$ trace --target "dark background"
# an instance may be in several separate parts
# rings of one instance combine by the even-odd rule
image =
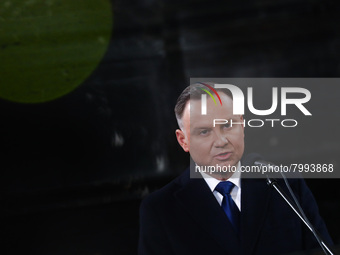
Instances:
[[[255,1],[181,0],[164,1],[148,0],[132,1],[112,0],[114,23],[111,41],[105,56],[95,71],[79,88],[67,95],[54,101],[38,104],[23,104],[0,100],[0,129],[2,205],[4,213],[1,228],[5,235],[1,254],[136,254],[138,238],[138,210],[141,199],[150,192],[162,186],[175,177],[189,165],[189,158],[177,144],[174,131],[177,126],[173,111],[178,94],[189,84],[189,77],[339,77],[340,71],[339,3],[335,1],[306,0],[296,1]],[[299,133],[294,135],[276,130],[249,131],[246,135],[247,148],[249,152],[255,150],[278,162],[285,163],[294,161],[309,162],[315,159],[319,162],[332,162],[338,168],[340,149],[337,128],[340,123],[337,110],[340,105],[337,101],[340,87],[324,90],[320,87],[311,88],[312,98],[309,106],[318,117],[308,122]],[[335,242],[340,243],[340,225],[337,220],[340,210],[339,179],[307,180],[317,200],[323,217]]]

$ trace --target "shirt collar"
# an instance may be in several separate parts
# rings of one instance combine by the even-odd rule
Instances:
[[[208,185],[213,193],[216,187],[221,181],[203,172],[200,172],[202,176]],[[240,173],[241,164],[240,161],[239,161],[236,166],[237,169],[236,170],[233,174],[228,180],[229,181],[239,188],[241,188],[240,175],[241,171]]]

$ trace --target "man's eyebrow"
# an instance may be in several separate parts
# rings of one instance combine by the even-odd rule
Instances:
[[[213,127],[207,127],[201,126],[203,127],[193,127],[192,130],[193,131],[201,130],[206,129],[210,129]]]

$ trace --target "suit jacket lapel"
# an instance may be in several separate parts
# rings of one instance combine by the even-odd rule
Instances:
[[[223,210],[219,205],[205,181],[201,178],[197,179],[189,179],[185,181],[184,187],[175,193],[175,196],[179,202],[188,212],[197,223],[200,226],[207,232],[207,238],[213,238],[224,250],[229,252],[232,254],[238,254],[240,249],[239,243],[240,242],[238,237],[234,231]],[[235,245],[227,245],[231,243]]]

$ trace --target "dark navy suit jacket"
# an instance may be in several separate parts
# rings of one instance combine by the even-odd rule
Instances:
[[[277,193],[267,185],[265,179],[241,179],[241,223],[239,237],[234,231],[224,212],[203,178],[190,179],[190,173],[188,168],[183,174],[161,189],[147,196],[142,202],[140,210],[140,228],[139,255],[201,255],[224,255],[228,254],[233,255],[245,254],[272,255],[289,253],[295,251],[310,249],[318,247],[313,235]],[[326,243],[332,243],[325,225],[318,212],[317,205],[312,194],[303,179],[290,179],[290,183],[308,218],[315,227],[321,234]],[[285,187],[281,182],[281,187]]]

